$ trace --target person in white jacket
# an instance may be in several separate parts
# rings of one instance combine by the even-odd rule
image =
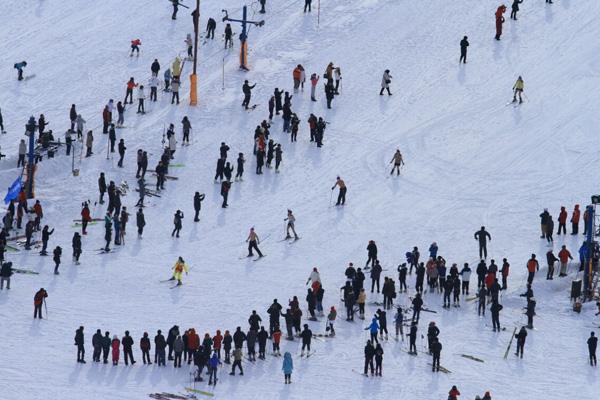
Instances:
[[[316,267],[314,267],[308,279],[306,284],[308,285],[310,281],[315,282],[319,282],[320,285],[322,283],[320,277],[320,275]]]
[[[464,295],[468,295],[469,293],[469,284],[471,272],[471,270],[467,262],[466,264],[465,262],[464,266],[460,272],[462,283],[462,294]]]
[[[383,95],[385,89],[386,91],[387,89],[388,95],[392,95],[390,91],[389,85],[390,85],[392,77],[390,73],[389,69],[386,69],[383,75],[381,83],[381,88],[380,95]]]
[[[149,78],[150,94],[150,101],[152,101],[156,102],[157,100],[157,91],[158,87],[160,84],[160,80],[157,76],[153,76]]]
[[[24,139],[21,139],[18,149],[18,159],[17,168],[21,167],[21,166],[25,167],[25,158],[27,151],[27,147],[26,143]]]
[[[78,114],[75,122],[76,122],[77,139],[80,140],[82,140],[83,131],[84,129],[84,124],[86,123],[86,119],[85,121],[80,114]]]
[[[176,150],[176,146],[177,142],[175,136],[175,134],[173,134],[169,136],[168,145],[169,145],[169,149],[171,156],[172,159],[174,154]]]
[[[137,113],[145,114],[144,105],[144,101],[146,97],[145,94],[143,85],[139,85],[137,96],[138,100],[138,106]]]

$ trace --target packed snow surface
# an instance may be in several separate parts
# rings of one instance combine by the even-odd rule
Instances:
[[[284,385],[280,357],[244,364],[244,376],[229,377],[226,365],[214,390],[203,383],[197,386],[221,399],[375,398],[446,399],[449,388],[456,384],[467,400],[490,390],[494,399],[593,399],[599,391],[598,370],[588,367],[586,340],[595,321],[593,303],[585,304],[582,314],[572,313],[568,298],[570,283],[576,276],[577,262],[571,264],[568,278],[545,281],[547,243],[539,238],[539,214],[546,206],[556,219],[560,206],[586,205],[597,190],[595,174],[599,143],[596,120],[600,77],[600,2],[557,0],[551,6],[540,0],[524,1],[516,22],[509,19],[510,3],[501,41],[494,41],[494,14],[499,1],[414,1],[380,0],[322,1],[318,26],[315,0],[312,13],[304,15],[302,0],[267,1],[267,15],[258,14],[259,4],[249,2],[249,19],[266,21],[264,26],[249,28],[249,72],[238,71],[238,39],[232,51],[223,51],[221,9],[227,8],[232,19],[241,17],[241,1],[202,2],[201,30],[210,15],[218,20],[216,40],[199,43],[199,106],[188,107],[190,62],[185,64],[181,105],[174,106],[165,92],[139,116],[130,105],[118,136],[128,145],[124,168],[117,168],[115,156],[106,157],[107,137],[101,133],[101,112],[109,98],[122,101],[129,76],[146,84],[154,58],[161,62],[161,74],[178,54],[185,55],[185,34],[193,32],[189,10],[181,8],[175,22],[168,1],[3,0],[0,6],[1,67],[0,102],[7,134],[2,136],[1,187],[8,187],[21,171],[15,168],[17,150],[28,116],[43,113],[55,134],[62,138],[73,102],[95,134],[94,157],[74,159],[80,175],[71,176],[71,159],[61,154],[38,165],[36,196],[44,206],[44,223],[56,229],[48,247],[63,247],[61,274],[54,276],[52,257],[39,257],[35,251],[7,254],[16,267],[37,270],[40,275],[14,275],[10,291],[0,292],[0,399],[142,399],[152,392],[180,393],[189,383],[189,368],[142,366],[138,342],[146,330],[152,339],[158,329],[195,327],[199,334],[243,326],[253,308],[267,321],[266,309],[275,297],[283,304],[297,294],[306,316],[306,280],[314,265],[320,269],[325,291],[324,308],[338,308],[337,337],[313,341],[315,356],[301,360],[299,342],[282,341],[282,352],[291,351],[295,367],[291,385]],[[462,300],[461,308],[443,309],[441,295],[425,293],[425,305],[438,313],[422,313],[418,334],[425,334],[428,321],[436,321],[441,330],[442,363],[452,374],[431,373],[429,355],[408,356],[406,342],[384,341],[383,378],[361,377],[367,323],[377,307],[368,304],[366,321],[347,322],[339,294],[348,261],[364,266],[368,239],[376,241],[385,275],[397,279],[396,267],[414,245],[425,255],[430,243],[436,240],[447,262],[476,266],[478,255],[473,233],[483,224],[490,231],[489,255],[499,263],[506,256],[511,264],[508,290],[503,293],[501,320],[507,331],[492,333],[490,317],[477,318],[476,303]],[[133,190],[123,200],[132,215],[125,244],[112,254],[96,255],[103,242],[102,224],[89,227],[79,267],[71,262],[71,239],[82,201],[97,200],[97,177],[102,170],[114,182],[126,181],[134,188],[137,148],[150,152],[150,169],[157,164],[165,124],[174,123],[179,142],[183,115],[191,119],[193,146],[177,148],[174,162],[186,165],[169,171],[180,179],[168,182],[161,198],[147,197],[144,239],[136,239]],[[284,149],[281,173],[254,174],[253,130],[267,115],[267,102],[275,86],[292,92],[292,70],[298,63],[321,76],[329,61],[341,67],[343,88],[328,111],[320,82],[315,103],[310,101],[308,86],[292,98],[293,109],[302,120],[298,142],[291,144],[278,115],[273,119],[272,136]],[[538,315],[527,339],[524,359],[502,358],[514,327],[524,323],[525,264],[531,253],[537,253],[542,268],[534,283]],[[92,364],[91,336],[99,328],[120,336],[132,332],[136,366]],[[244,151],[247,159],[244,183],[233,182],[228,209],[221,209],[220,186],[212,182],[220,142],[230,145],[229,161]],[[322,149],[310,143],[306,120],[311,112],[329,122]],[[259,262],[244,258],[246,235],[252,225],[263,240],[259,247],[268,256]],[[170,269],[179,255],[191,266],[182,287],[169,290]],[[32,320],[32,296],[42,286],[48,291],[48,319]],[[294,210],[301,240],[292,245],[282,241],[287,208]],[[331,187],[339,174],[349,187],[345,207],[330,207]],[[76,363],[74,331],[85,325],[87,365]],[[260,105],[249,113],[240,108],[243,79],[257,84],[251,103]],[[525,103],[513,108],[511,88],[519,74],[525,79]],[[400,177],[389,177],[389,163],[397,147],[407,162]],[[565,243],[575,258],[583,236],[555,236],[554,249]],[[173,215],[178,208],[186,214],[180,239],[170,237]],[[193,223],[193,192],[206,193],[199,223]],[[391,97],[378,95],[383,70],[392,71]],[[468,64],[459,66],[459,40],[469,35]],[[26,74],[36,76],[18,83],[13,63],[27,60]],[[414,293],[414,274],[407,294],[397,296],[396,303],[407,306]],[[129,58],[130,40],[141,38],[141,56]],[[324,332],[325,319],[308,322],[313,332]],[[106,206],[96,205],[92,217],[102,218]],[[464,353],[483,359],[484,364],[459,356]],[[382,300],[369,292],[367,303]],[[392,328],[393,312],[388,312],[388,326]]]

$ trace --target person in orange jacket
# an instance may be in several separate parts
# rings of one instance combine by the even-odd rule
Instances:
[[[127,99],[129,96],[129,104],[133,104],[133,89],[138,86],[137,82],[136,84],[133,77],[130,77],[130,78],[126,85],[126,94],[124,102],[126,104],[128,104]]]
[[[587,235],[587,234],[589,227],[589,216],[588,209],[586,208],[583,215],[584,229],[583,235]]]
[[[279,325],[276,325],[274,330],[272,334],[272,339],[273,353],[279,356],[281,355],[280,350],[280,342],[282,333],[279,327]]]
[[[300,88],[301,84],[303,88],[304,78],[304,69],[301,64],[298,64],[296,68],[293,71],[294,91],[296,91]]]
[[[579,223],[580,215],[579,205],[577,204],[576,204],[573,211],[571,220],[570,221],[572,224],[572,231],[571,235],[576,235],[578,232]]]
[[[217,330],[216,334],[213,338],[213,349],[217,354],[217,356],[220,360],[221,356],[221,347],[223,339],[223,337],[220,330]]]
[[[561,208],[558,219],[559,224],[558,228],[557,235],[560,235],[562,229],[563,234],[567,235],[566,234],[566,228],[567,214],[566,210],[564,206],[561,206]]]
[[[539,271],[539,264],[537,260],[536,259],[536,255],[532,254],[530,259],[527,263],[528,274],[527,283],[531,285],[533,281],[535,274],[536,271]]]
[[[102,114],[103,120],[103,134],[107,134],[108,132],[108,128],[111,121],[111,117],[109,109],[107,104],[107,106],[105,106]]]
[[[131,41],[131,51],[130,56],[133,56],[134,50],[137,54],[135,55],[139,56],[139,50],[140,52],[139,46],[141,46],[141,40],[139,39],[135,39]]]
[[[496,34],[495,39],[499,41],[502,34],[502,30],[503,24],[505,21],[503,15],[506,11],[507,7],[503,4],[504,5],[499,6],[495,14],[496,22]]]
[[[569,258],[571,261],[573,258],[570,252],[567,250],[565,245],[562,245],[561,249],[558,254],[558,257],[560,261],[560,270],[559,277],[562,277],[567,276],[567,270]]]

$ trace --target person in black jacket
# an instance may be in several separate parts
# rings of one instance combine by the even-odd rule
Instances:
[[[0,290],[3,290],[5,280],[7,283],[7,289],[10,289],[10,280],[13,273],[12,266],[12,262],[4,262],[0,270]]]
[[[250,326],[250,330],[258,331],[260,326],[260,324],[262,321],[261,317],[256,313],[256,310],[253,310],[251,315],[248,320],[248,322]]]
[[[304,324],[304,328],[300,335],[302,339],[301,357],[304,356],[304,351],[306,348],[307,352],[307,357],[310,353],[310,348],[312,337],[313,335],[311,330],[309,329],[308,324]]]
[[[84,328],[85,327],[81,326],[76,330],[75,339],[74,337],[75,344],[77,347],[77,362],[81,363],[85,363],[84,356],[85,356],[84,339]]]
[[[409,354],[413,354],[416,355],[417,353],[416,342],[418,329],[417,322],[413,321],[411,324],[410,332],[406,335],[409,337]]]
[[[479,301],[478,306],[478,316],[485,316],[485,310],[486,302],[487,290],[484,285],[479,289],[478,296]]]
[[[597,365],[596,354],[598,339],[595,335],[596,334],[592,331],[587,341],[589,356],[590,361],[590,365],[595,366]]]
[[[241,329],[241,327],[237,326],[236,331],[233,336],[233,340],[235,348],[236,349],[242,349],[243,345],[243,343],[246,339],[246,335]]]
[[[100,362],[100,354],[101,356],[103,338],[100,329],[97,329],[96,333],[94,334],[92,338],[93,354],[93,362]]]
[[[499,318],[499,314],[500,312],[503,308],[503,306],[496,301],[493,301],[491,306],[490,308],[492,319],[493,329],[494,333],[496,331],[500,331],[501,329]]]
[[[416,269],[416,277],[415,288],[418,293],[423,293],[423,288],[424,278],[426,270],[424,266],[423,262],[421,262]]]
[[[476,232],[475,231],[474,237],[479,243],[479,255],[480,259],[487,259],[487,242],[488,238],[491,242],[491,235],[486,231],[484,226],[482,226],[480,230]]]
[[[125,364],[127,367],[128,363],[128,360],[130,360],[132,365],[134,365],[135,361],[133,357],[132,348],[134,342],[131,336],[129,336],[129,331],[125,331],[125,336],[123,337],[121,342],[123,347],[123,351]]]
[[[151,68],[152,76],[158,76],[158,72],[160,71],[160,65],[157,59],[155,59],[151,65]]]
[[[516,335],[515,333],[515,337],[517,340],[517,349],[515,355],[519,356],[520,353],[520,358],[523,358],[523,355],[524,347],[527,335],[527,331],[523,325],[520,330]]]
[[[423,305],[423,301],[420,293],[417,293],[415,297],[412,302],[413,310],[412,321],[416,321],[418,323],[420,317],[420,313]]]
[[[228,197],[229,191],[231,187],[231,182],[227,180],[226,180],[221,183],[221,192],[220,192],[223,199],[222,206],[222,208],[227,208],[228,206]]]
[[[374,374],[374,370],[373,359],[375,355],[375,349],[372,344],[370,340],[367,340],[367,343],[364,349],[365,362],[364,365],[364,375],[367,377],[368,373],[369,368],[372,376]]]
[[[156,335],[154,339],[155,347],[155,355],[154,362],[158,364],[158,366],[166,366],[165,355],[165,350],[167,343],[163,335],[162,334],[161,330],[158,330]]]
[[[107,190],[107,187],[105,177],[103,172],[101,172],[98,181],[98,186],[100,194],[99,201],[100,204],[104,204],[104,202],[103,197]]]
[[[108,363],[108,358],[111,346],[112,339],[110,337],[110,332],[106,330],[104,338],[103,336],[102,339],[102,349],[103,363],[106,364]]]
[[[123,166],[123,160],[125,155],[126,147],[124,141],[124,139],[120,139],[118,146],[118,150],[120,157],[118,163],[118,167],[122,168]]]
[[[432,344],[430,348],[430,351],[432,355],[432,371],[435,372],[439,372],[440,366],[440,359],[442,347],[442,345],[436,337],[432,342]]]
[[[73,260],[77,266],[78,264],[79,266],[79,258],[82,252],[81,235],[77,232],[75,232],[72,239],[73,256]]]
[[[376,260],[377,260],[377,256],[378,250],[376,244],[373,240],[369,240],[367,248],[368,254],[368,259],[364,267],[368,267],[370,262],[372,267],[374,265]]]
[[[167,338],[168,352],[168,359],[169,361],[173,360],[173,345],[175,340],[179,334],[179,328],[176,324],[169,330]]]
[[[136,225],[138,229],[138,238],[142,238],[143,231],[145,224],[145,216],[144,216],[142,208],[139,208],[138,212],[136,214]]]
[[[542,238],[542,239],[546,237],[547,227],[548,222],[550,219],[550,215],[547,209],[543,209],[545,210],[539,215],[541,220],[541,234],[540,238]]]
[[[60,246],[56,246],[56,247],[53,252],[53,260],[55,264],[54,274],[57,275],[59,274],[58,270],[61,260],[60,258],[62,254],[62,249]]]
[[[199,213],[201,210],[201,203],[205,198],[205,194],[200,194],[199,192],[195,192],[194,199],[194,209],[195,211],[194,222],[198,222],[199,220]]]
[[[216,27],[216,22],[212,17],[210,18],[209,18],[207,23],[206,32],[207,32],[205,38],[208,39],[214,39],[214,34]]]
[[[524,2],[522,1],[524,0],[513,0],[511,13],[510,18],[514,20],[517,20],[517,13],[519,10],[519,4]]]
[[[269,333],[265,330],[263,325],[257,335],[257,336],[259,348],[258,352],[259,354],[258,358],[263,360],[265,359],[266,347],[266,343],[269,336]]]
[[[249,108],[249,104],[251,99],[251,91],[256,85],[257,84],[251,85],[249,84],[247,79],[245,81],[242,88],[244,96],[244,99],[242,105],[243,106],[247,109]]]
[[[552,250],[549,250],[546,255],[547,257],[548,269],[547,276],[546,280],[551,280],[553,279],[554,269],[554,263],[559,259],[554,255]]]
[[[375,285],[377,286],[377,293],[381,292],[380,291],[380,277],[382,270],[382,268],[377,259],[374,264],[371,270],[370,276],[371,276],[372,283],[371,288],[371,293],[375,292],[374,291]]]
[[[144,332],[143,336],[140,340],[140,348],[142,352],[143,358],[143,363],[146,364],[152,364],[152,363],[150,359],[150,354],[149,352],[151,348],[150,340],[147,332]]]
[[[433,341],[437,339],[440,333],[440,331],[438,327],[436,325],[433,321],[429,323],[427,334],[428,346],[428,348],[431,355],[432,349]]]
[[[469,45],[468,38],[467,36],[463,36],[465,37],[460,41],[460,45],[461,55],[459,60],[459,64],[461,62],[466,63],[467,53],[467,48]]]
[[[478,265],[476,269],[477,277],[478,275],[478,289],[484,286],[485,286],[485,276],[487,275],[488,271],[487,264],[486,266],[485,260],[482,259]]]
[[[216,182],[218,178],[222,182],[224,178],[224,170],[226,159],[222,157],[220,157],[217,162],[216,169],[214,180]]]
[[[275,328],[279,326],[280,318],[282,307],[278,302],[277,299],[274,299],[273,302],[267,310],[267,312],[269,315],[269,331],[272,336],[273,331],[274,333]]]

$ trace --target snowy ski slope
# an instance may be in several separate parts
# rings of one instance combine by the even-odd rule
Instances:
[[[548,248],[539,238],[539,214],[545,206],[556,217],[561,206],[585,205],[596,191],[594,170],[598,159],[597,108],[600,77],[599,1],[556,0],[552,7],[539,0],[524,1],[517,23],[507,17],[501,42],[493,41],[496,1],[322,0],[320,27],[316,23],[316,0],[311,15],[302,14],[303,0],[267,1],[267,15],[260,16],[257,3],[249,4],[249,17],[266,20],[264,27],[249,29],[250,73],[238,72],[236,39],[233,54],[222,51],[220,9],[227,8],[232,18],[241,17],[241,1],[202,2],[201,28],[210,15],[218,20],[216,40],[199,48],[199,107],[188,107],[188,78],[181,89],[182,104],[176,107],[163,92],[142,117],[128,109],[124,129],[117,132],[128,148],[123,170],[106,156],[107,139],[101,133],[101,111],[109,98],[122,101],[129,76],[146,84],[153,59],[161,61],[161,74],[177,54],[185,54],[184,36],[193,30],[188,10],[181,8],[176,22],[167,1],[4,0],[0,4],[0,104],[8,134],[0,138],[3,153],[9,154],[0,164],[0,187],[8,187],[18,174],[15,155],[28,116],[43,113],[60,138],[68,127],[68,109],[73,102],[95,133],[94,157],[75,160],[81,176],[70,175],[71,160],[63,155],[40,164],[36,193],[45,208],[44,222],[57,229],[49,244],[64,248],[60,276],[52,275],[52,259],[22,252],[7,255],[16,266],[40,271],[38,276],[15,275],[10,292],[0,291],[0,399],[144,399],[151,392],[181,392],[189,382],[188,370],[142,366],[138,340],[146,330],[153,338],[157,329],[195,327],[199,334],[243,326],[253,308],[267,321],[266,309],[275,297],[282,303],[297,294],[305,309],[306,280],[313,266],[318,266],[325,286],[324,307],[335,305],[339,312],[335,339],[313,340],[316,356],[300,360],[299,342],[283,341],[282,350],[294,354],[293,385],[283,385],[280,357],[244,365],[245,377],[231,377],[222,369],[215,399],[391,398],[444,399],[454,383],[468,400],[489,390],[496,399],[593,399],[600,388],[597,370],[588,368],[586,340],[595,317],[592,303],[578,316],[570,310],[568,291],[576,270],[572,264],[569,278],[544,281],[545,260],[533,286],[538,303],[536,331],[529,331],[524,360],[502,359],[513,327],[524,323],[525,262],[533,251],[542,261]],[[347,262],[365,263],[367,240],[376,240],[385,275],[393,276],[406,251],[416,245],[423,253],[434,240],[449,263],[477,262],[477,244],[472,235],[483,224],[491,233],[490,256],[498,261],[507,256],[512,268],[500,318],[507,331],[491,333],[489,315],[479,320],[474,302],[448,311],[441,308],[441,295],[425,294],[425,304],[439,313],[423,314],[419,332],[425,334],[427,321],[434,320],[441,328],[442,363],[452,374],[432,374],[425,353],[413,358],[403,351],[408,344],[386,341],[382,378],[365,378],[351,371],[362,371],[366,324],[345,322],[338,292]],[[135,153],[139,147],[149,151],[151,169],[157,163],[164,125],[174,122],[179,142],[183,115],[191,117],[194,145],[176,150],[175,161],[186,166],[171,170],[180,180],[168,182],[162,198],[147,198],[145,238],[137,241],[132,217],[126,245],[113,254],[95,255],[103,243],[102,225],[90,226],[79,267],[71,263],[72,220],[79,217],[81,201],[97,198],[97,177],[102,170],[110,180],[135,185]],[[321,76],[330,60],[342,68],[343,90],[327,111],[320,83],[317,103],[311,102],[308,90],[293,95],[293,110],[303,119],[297,144],[281,133],[282,119],[274,118],[272,133],[284,150],[281,174],[253,175],[252,140],[255,126],[267,117],[267,100],[275,87],[292,90],[292,70],[298,63]],[[91,335],[99,328],[121,336],[129,329],[135,341],[135,367],[92,364]],[[244,183],[233,183],[227,210],[221,210],[220,186],[212,182],[220,141],[231,146],[230,158],[243,151],[248,159]],[[259,247],[269,257],[259,262],[237,259],[246,253],[244,240],[251,225],[266,239]],[[306,118],[312,112],[330,121],[321,150],[310,144]],[[180,254],[192,268],[182,287],[171,291],[163,280]],[[339,173],[349,187],[345,208],[329,207],[330,187]],[[32,320],[32,297],[41,286],[48,290],[48,320]],[[287,207],[294,211],[301,240],[293,245],[281,242]],[[86,365],[75,363],[74,331],[82,324],[86,329]],[[259,107],[250,113],[240,109],[242,80],[257,84],[252,101]],[[523,75],[527,99],[521,107],[507,105],[516,76]],[[400,178],[389,178],[389,162],[398,147],[407,161]],[[178,208],[185,212],[181,239],[170,238],[173,214]],[[199,223],[193,223],[193,192],[207,193]],[[382,72],[391,69],[393,96],[378,96]],[[564,243],[575,256],[583,237],[555,237],[555,250]],[[469,57],[466,66],[458,66],[459,40],[469,35]],[[13,63],[27,60],[25,75],[36,74],[32,79],[17,83]],[[140,58],[128,56],[130,39],[142,39]],[[137,195],[129,193],[123,202],[133,214]],[[309,324],[314,332],[324,331],[324,319]],[[483,364],[458,356],[462,352],[486,360]],[[93,217],[103,217],[104,208],[97,206]],[[408,305],[407,295],[400,295],[396,302]],[[376,307],[367,306],[367,323]],[[369,295],[368,303],[381,298]]]

